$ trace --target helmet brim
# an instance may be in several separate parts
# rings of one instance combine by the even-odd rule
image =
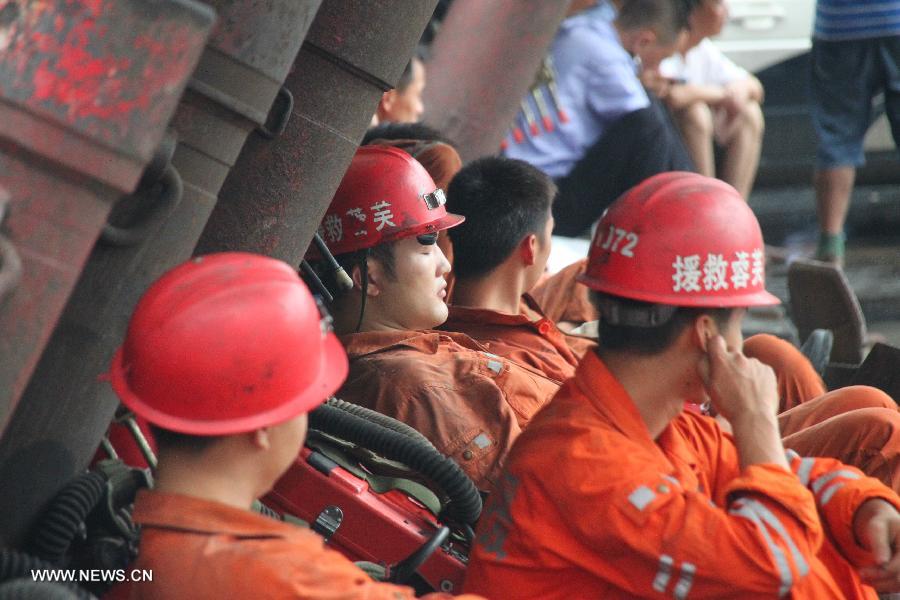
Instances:
[[[673,306],[704,308],[733,308],[780,305],[782,300],[765,290],[750,292],[746,294],[725,296],[718,298],[708,295],[694,297],[684,294],[672,294],[668,296],[662,296],[656,293],[636,291],[632,289],[627,289],[596,279],[585,274],[581,274],[575,279],[580,283],[597,292],[636,301]]]
[[[346,352],[336,336],[329,331],[324,341],[318,377],[302,392],[288,401],[268,411],[239,418],[218,420],[200,420],[170,415],[154,408],[136,394],[128,385],[126,368],[123,363],[123,350],[119,347],[112,361],[109,377],[113,388],[124,405],[138,416],[159,427],[181,433],[204,436],[239,434],[282,423],[312,410],[340,388],[347,376],[349,368]],[[298,371],[304,367],[297,365]]]
[[[466,218],[465,216],[451,213],[448,213],[430,224],[434,231],[441,231],[455,227],[464,222]]]

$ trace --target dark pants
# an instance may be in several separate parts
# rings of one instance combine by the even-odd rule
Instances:
[[[669,171],[695,171],[694,166],[675,127],[666,110],[653,98],[649,107],[627,114],[614,123],[586,153],[569,174],[556,180],[559,194],[554,204],[555,235],[576,236],[587,232],[593,223],[598,220],[607,207],[626,191],[652,175]]]

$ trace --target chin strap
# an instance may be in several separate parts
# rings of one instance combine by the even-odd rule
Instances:
[[[368,258],[370,255],[370,249],[366,249],[360,268],[361,274],[361,290],[362,292],[360,312],[358,322],[354,331],[359,333],[363,320],[366,306],[368,285],[369,283]]]

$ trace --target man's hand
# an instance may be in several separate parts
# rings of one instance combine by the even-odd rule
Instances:
[[[889,503],[880,499],[873,499],[865,502],[857,509],[853,523],[853,530],[859,545],[871,552],[875,566],[861,568],[859,572],[864,582],[880,592],[900,592],[900,555],[897,551],[900,546],[900,513]]]
[[[719,335],[709,339],[707,346],[707,361],[701,363],[700,373],[714,409],[732,424],[745,418],[760,415],[772,418],[776,415],[779,402],[776,378],[773,369],[757,360],[746,357],[740,352],[727,349],[724,339]]]
[[[742,468],[759,464],[773,464],[789,470],[776,419],[778,396],[775,374],[771,368],[754,359],[747,358],[741,352],[727,349],[723,338],[718,335],[707,340],[707,358],[698,365],[699,372],[714,409],[731,424]]]

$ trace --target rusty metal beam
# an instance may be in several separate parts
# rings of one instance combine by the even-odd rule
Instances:
[[[464,161],[496,153],[518,110],[519,105],[533,79],[571,0],[455,0],[432,46],[432,59],[428,62],[427,85],[424,93],[425,121],[439,129],[457,142],[459,152]]]
[[[225,250],[246,250],[270,255],[295,265],[299,264],[384,91],[392,87],[400,77],[436,4],[436,0],[413,2],[406,0],[333,0],[322,5],[285,85],[294,97],[294,110],[283,134],[272,142],[254,133],[245,145],[238,163],[225,182],[216,207],[195,251],[199,254]]]
[[[171,162],[183,182],[183,194],[177,206],[152,226],[144,227],[144,236],[123,247],[118,236],[102,237],[94,248],[77,285],[0,444],[0,540],[19,541],[44,502],[70,477],[88,463],[119,402],[107,385],[98,378],[106,371],[113,351],[122,340],[131,311],[147,286],[168,268],[189,257],[215,203],[221,186],[251,130],[263,125],[270,108],[295,57],[321,0],[207,0],[220,16],[172,121],[178,142]]]
[[[106,0],[90,2],[55,1],[37,2],[0,0],[0,185],[8,199],[2,236],[7,240],[3,272],[20,258],[22,267],[19,285],[0,300],[0,429],[2,433],[116,197],[132,191],[164,133],[212,26],[214,15],[207,7],[189,0],[168,0],[158,3],[151,14],[137,4]]]

